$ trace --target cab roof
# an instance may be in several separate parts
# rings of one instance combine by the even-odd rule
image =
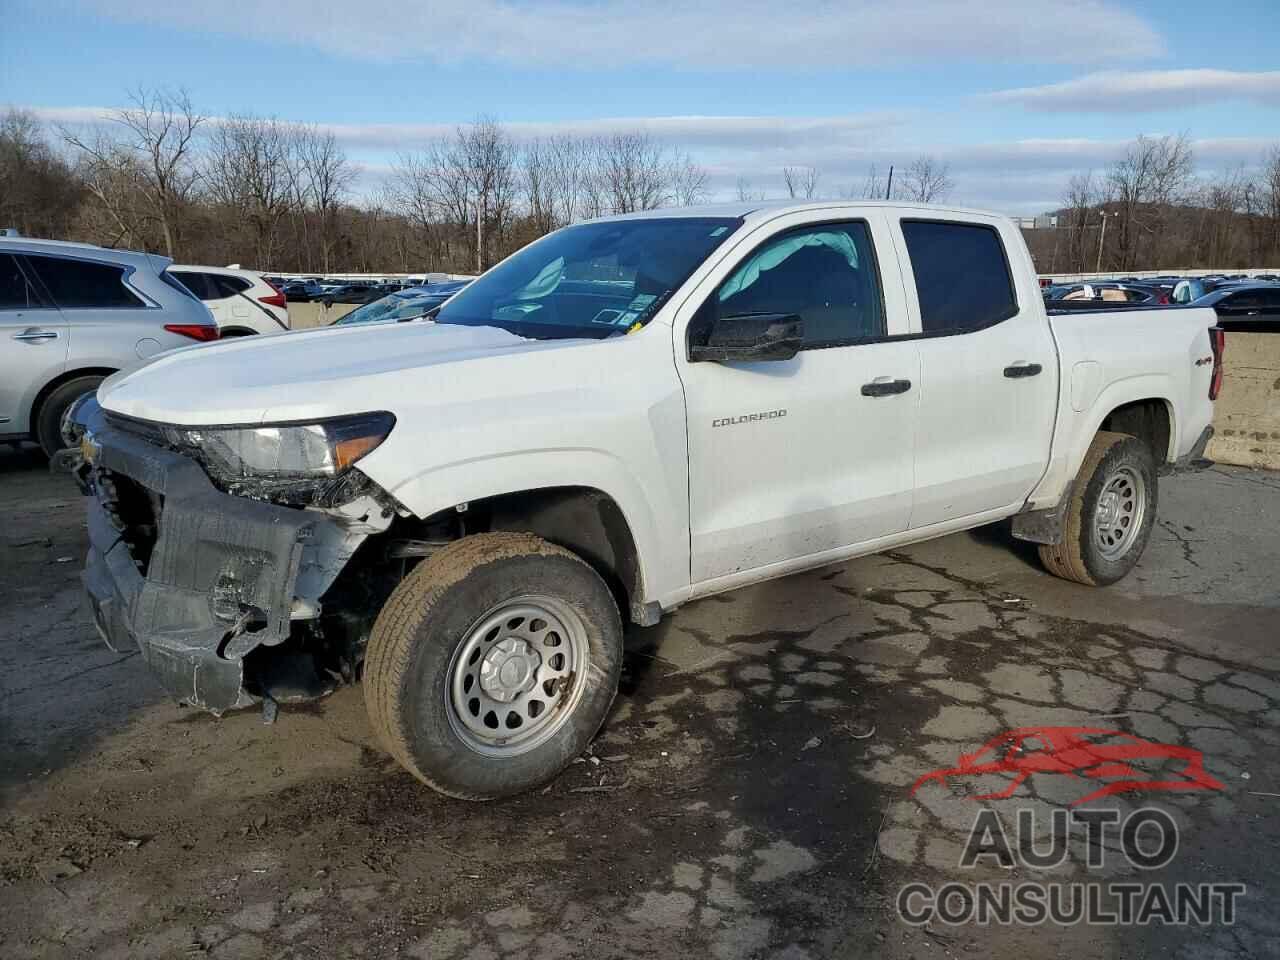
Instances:
[[[602,222],[633,219],[652,219],[696,217],[741,219],[748,223],[758,222],[786,214],[808,211],[846,211],[854,213],[860,210],[893,210],[912,215],[931,214],[1005,218],[992,212],[943,204],[928,204],[888,200],[790,200],[741,201],[659,209],[600,217],[588,222]]]

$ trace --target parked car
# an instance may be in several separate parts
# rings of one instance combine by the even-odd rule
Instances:
[[[379,284],[367,283],[349,283],[323,292],[318,299],[327,306],[338,304],[365,304],[384,296],[386,292]]]
[[[1221,384],[1223,340],[1212,309],[1046,314],[1021,230],[1007,217],[928,204],[792,202],[655,211],[582,223],[556,231],[512,255],[447,301],[429,323],[341,327],[235,342],[165,358],[107,385],[70,418],[86,462],[74,468],[88,496],[90,546],[84,580],[104,635],[120,649],[134,646],[172,694],[215,713],[253,704],[279,690],[320,696],[343,678],[362,678],[373,730],[393,756],[424,783],[458,798],[508,796],[547,782],[587,747],[619,688],[624,618],[648,626],[689,600],[1012,517],[1013,535],[1037,543],[1049,573],[1093,587],[1117,582],[1139,562],[1156,518],[1158,474],[1199,457],[1212,433],[1213,401]]]
[[[1213,308],[1219,319],[1219,325],[1228,331],[1249,332],[1273,332],[1280,328],[1280,284],[1265,283],[1248,283],[1222,287],[1194,301],[1193,306]]]
[[[285,284],[282,291],[286,297],[287,301],[298,302],[311,302],[320,298],[323,292],[320,284],[313,279],[291,281]]]
[[[467,285],[469,281],[448,281],[424,286],[408,288],[363,305],[334,321],[334,325],[344,326],[364,323],[397,321],[402,322],[421,319],[430,311],[441,305]]]
[[[1180,280],[1175,287],[1171,296],[1171,301],[1180,304],[1189,304],[1218,289],[1237,284],[1239,281],[1223,277],[1200,277]]]
[[[286,295],[263,275],[254,271],[240,269],[184,265],[169,266],[169,273],[177,278],[208,306],[224,338],[260,334],[275,334],[287,331],[289,327]]]
[[[1148,306],[1166,305],[1170,302],[1167,294],[1158,288],[1139,284],[1103,281],[1077,284],[1052,286],[1043,290],[1045,302],[1050,307],[1065,306],[1069,308],[1076,300],[1090,303],[1101,302],[1119,305]]]
[[[168,258],[83,244],[0,236],[0,441],[36,440],[50,456],[63,445],[60,428],[64,412],[83,395],[95,391],[106,377],[166,350],[219,338],[211,312],[177,280],[166,273]]]

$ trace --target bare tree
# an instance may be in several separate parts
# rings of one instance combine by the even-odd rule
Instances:
[[[91,142],[64,130],[66,141],[81,153],[101,189],[92,191],[102,200],[112,192],[107,186],[127,175],[146,203],[149,214],[159,226],[166,255],[173,257],[176,247],[176,224],[180,210],[189,200],[198,175],[193,159],[196,133],[205,120],[193,107],[186,90],[168,91],[140,88],[130,94],[131,107],[115,111],[107,117],[116,128],[114,136],[101,134]],[[118,204],[112,210],[113,217],[123,225],[124,218]]]
[[[762,201],[767,198],[764,191],[754,189],[752,181],[739,175],[736,182],[736,197],[739,201],[748,202]]]
[[[1259,206],[1264,218],[1269,224],[1267,235],[1266,254],[1273,256],[1280,256],[1280,144],[1271,147],[1264,155],[1259,176],[1258,195]]]
[[[1067,259],[1071,269],[1083,272],[1086,268],[1087,249],[1090,228],[1098,226],[1098,211],[1103,198],[1091,170],[1086,174],[1072,176],[1062,199],[1064,211],[1060,218],[1059,228],[1065,238]]]
[[[783,168],[783,174],[784,184],[790,198],[797,198],[812,199],[815,195],[820,176],[819,170],[811,166],[802,168],[788,166]]]
[[[871,164],[864,182],[861,195],[862,199],[876,200],[887,199],[885,195],[885,184],[875,164]]]
[[[336,239],[334,235],[336,213],[355,176],[354,169],[331,131],[323,131],[317,127],[304,127],[296,130],[292,144],[296,167],[294,178],[296,201],[305,213],[308,209],[314,214],[319,235],[318,239],[321,271],[327,274],[331,268],[331,256]]]
[[[503,232],[516,192],[515,152],[509,137],[493,118],[481,117],[469,127],[457,130],[457,146],[467,170],[466,184],[471,197],[476,227],[475,265],[477,273],[482,272],[491,261],[486,248],[486,232]]]
[[[1160,258],[1162,234],[1170,206],[1184,201],[1192,181],[1193,153],[1187,134],[1154,138],[1139,135],[1121,160],[1116,161],[1108,171],[1107,180],[1118,217],[1115,232],[1118,270],[1135,270],[1141,246],[1148,245],[1154,258]]]
[[[672,198],[676,206],[689,206],[704,202],[708,199],[708,176],[706,170],[700,166],[686,153],[676,152],[669,163],[668,176]]]
[[[667,183],[665,150],[647,134],[638,132],[614,134],[596,141],[596,163],[609,211],[618,214],[659,208],[668,202],[670,196]]]
[[[521,188],[531,226],[539,234],[549,233],[558,226],[556,214],[556,200],[551,166],[552,162],[549,148],[543,139],[534,139],[524,145],[520,159]]]
[[[954,184],[949,175],[949,164],[939,161],[931,155],[920,155],[907,168],[898,174],[898,185],[895,189],[895,195],[904,200],[922,203],[940,202],[946,199],[954,188]]]
[[[38,120],[32,113],[11,108],[0,116],[0,226],[16,227],[25,234],[37,236],[66,236],[71,230],[84,190],[75,172],[51,147]]]
[[[277,120],[244,115],[233,115],[215,127],[202,176],[212,198],[234,216],[238,224],[249,229],[256,265],[261,269],[272,269],[277,246],[279,225],[292,206],[296,195],[295,170],[291,160],[291,139],[288,129]]]

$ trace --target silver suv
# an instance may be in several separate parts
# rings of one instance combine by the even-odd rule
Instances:
[[[85,244],[0,236],[0,441],[36,440],[50,456],[63,445],[59,429],[64,411],[79,397],[95,389],[105,377],[168,350],[218,338],[218,328],[208,308],[165,270],[171,261],[156,255],[107,249]]]

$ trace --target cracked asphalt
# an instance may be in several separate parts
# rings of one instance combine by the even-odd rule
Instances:
[[[1280,956],[1280,749],[1280,476],[1222,467],[1163,480],[1155,538],[1133,576],[1102,591],[1055,580],[999,525],[761,585],[687,606],[655,628],[632,631],[622,694],[592,751],[540,794],[477,806],[437,797],[401,771],[373,744],[358,687],[341,690],[316,706],[285,709],[271,728],[253,711],[216,720],[164,701],[135,657],[110,653],[98,640],[78,591],[83,509],[69,481],[48,476],[35,454],[0,452],[0,508],[5,518],[0,598],[0,956],[489,958],[985,956],[1222,958]],[[1247,886],[1232,926],[905,925],[894,907],[903,884],[986,881],[1070,884],[1130,877],[1162,884],[1239,881]],[[1178,792],[1128,791],[1089,799],[1109,779],[1011,770],[917,781],[1013,728],[1099,728],[1200,751],[1212,786]],[[1073,831],[1067,861],[1043,873],[1026,866],[959,866],[975,813],[992,808],[1008,826],[1022,809],[1036,813],[1036,839],[1045,840],[1053,813],[1085,798],[1091,809],[1165,809],[1179,828],[1177,857],[1153,876],[1112,855],[1101,869],[1087,866],[1088,843]],[[1169,779],[1171,760],[1145,756],[1139,778]]]

